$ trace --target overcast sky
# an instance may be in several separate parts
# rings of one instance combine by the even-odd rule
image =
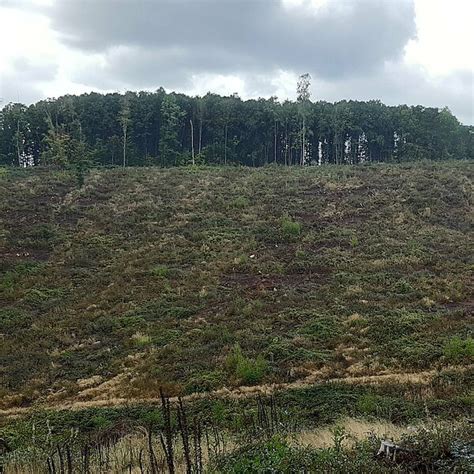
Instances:
[[[417,104],[442,107],[447,105],[463,123],[474,124],[474,0],[0,0],[0,95],[4,104],[11,101],[30,103],[42,98],[92,91],[154,90],[159,87],[194,94],[204,94],[209,91],[225,94],[236,92],[243,98],[277,95],[280,99],[294,98],[297,76],[308,71],[313,77],[312,100],[379,99],[388,104]]]

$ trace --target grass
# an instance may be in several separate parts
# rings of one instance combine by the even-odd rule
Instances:
[[[207,472],[381,472],[407,472],[416,469],[430,472],[436,467],[443,467],[442,472],[452,472],[455,467],[462,473],[468,467],[472,454],[472,425],[462,420],[463,409],[449,413],[448,407],[453,408],[453,396],[444,408],[444,419],[433,413],[430,421],[426,422],[426,412],[440,402],[441,391],[436,392],[433,399],[422,401],[415,397],[410,401],[406,399],[406,389],[399,384],[373,387],[344,387],[329,384],[314,390],[299,390],[283,394],[271,400],[204,400],[186,404],[188,420],[198,420],[206,434],[201,439],[201,448]],[[36,411],[23,418],[0,424],[0,437],[6,440],[11,450],[3,459],[8,472],[44,472],[47,457],[59,463],[58,448],[64,453],[66,445],[70,447],[74,466],[82,465],[86,446],[89,451],[91,471],[119,472],[149,464],[148,455],[139,455],[149,451],[148,433],[162,471],[165,471],[164,456],[158,437],[166,427],[162,409],[143,405],[118,408],[103,408],[84,410]],[[393,439],[410,451],[408,457],[402,453],[396,461],[375,456],[381,439]],[[178,419],[173,406],[171,422],[175,447],[175,461],[179,472],[184,470],[184,464]],[[314,423],[317,406],[326,417],[324,422]],[[459,380],[454,386],[461,393],[468,380]],[[375,419],[374,410],[385,405],[392,411],[382,410]]]
[[[0,177],[0,308],[1,408],[101,398],[157,396],[160,386],[172,395],[206,391],[228,386],[287,382],[322,370],[329,377],[422,370],[472,364],[472,238],[470,220],[472,201],[472,163],[455,162],[413,164],[351,167],[331,166],[309,169],[263,168],[129,169],[91,170],[80,189],[73,173],[49,170],[5,170]],[[240,348],[240,362],[225,366],[236,346]],[[95,379],[93,391],[86,391],[80,384],[83,379]],[[371,401],[365,400],[365,411],[370,411]]]

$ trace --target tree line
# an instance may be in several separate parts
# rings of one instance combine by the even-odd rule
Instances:
[[[97,93],[64,96],[57,99],[42,100],[29,106],[18,103],[7,104],[0,112],[0,165],[32,166],[37,165],[78,165],[86,163],[105,166],[173,166],[191,164],[233,164],[260,166],[272,163],[288,165],[353,164],[368,162],[457,159],[474,159],[473,126],[463,126],[448,109],[404,105],[387,106],[377,100],[365,101],[344,100],[333,103],[310,100],[310,75],[300,76],[297,88],[297,100],[280,102],[276,98],[243,100],[236,94],[225,96],[209,93],[199,98],[173,92],[168,94],[162,87],[155,92]]]

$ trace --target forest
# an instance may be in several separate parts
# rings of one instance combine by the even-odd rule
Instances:
[[[474,159],[473,127],[462,125],[449,110],[419,106],[387,106],[377,100],[365,101],[344,100],[334,103],[319,101],[312,102],[310,96],[310,76],[302,75],[298,84],[296,101],[279,102],[276,98],[243,100],[236,94],[225,97],[210,93],[202,97],[192,97],[178,93],[167,93],[162,87],[155,92],[97,93],[64,96],[57,99],[42,100],[29,106],[18,103],[7,104],[0,112],[0,165],[29,166],[37,165],[158,166],[164,167],[191,164],[235,164],[255,167],[273,163],[284,165],[352,164],[368,162],[392,162],[424,160]]]

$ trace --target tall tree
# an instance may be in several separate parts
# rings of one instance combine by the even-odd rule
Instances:
[[[301,159],[300,164],[303,166],[306,158],[306,123],[310,101],[311,94],[310,90],[311,82],[311,77],[309,73],[305,73],[299,77],[297,84],[297,100],[299,107],[299,112],[301,116],[302,120],[301,139]]]
[[[122,166],[125,167],[127,162],[126,159],[128,133],[128,129],[131,122],[130,99],[129,93],[127,93],[122,97],[121,107],[119,115],[119,122],[121,126],[122,130],[122,147],[123,145],[122,154]]]
[[[180,145],[178,139],[178,135],[181,125],[181,120],[185,115],[176,100],[176,97],[172,94],[165,97],[162,103],[161,110],[162,123],[160,131],[160,150],[159,150],[162,166],[171,165],[176,165],[178,158]]]
[[[197,100],[197,115],[199,123],[198,140],[198,153],[200,156],[202,149],[202,141],[203,127],[203,123],[205,119],[206,109],[206,102],[204,97],[198,97]]]
[[[193,121],[194,120],[190,119],[190,123],[191,141],[191,150],[192,164],[194,167],[195,163],[195,159],[194,140],[194,126]]]

